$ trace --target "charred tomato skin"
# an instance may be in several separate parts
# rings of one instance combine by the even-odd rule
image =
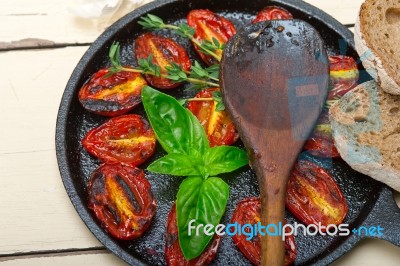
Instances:
[[[87,82],[81,88],[78,95],[78,99],[83,107],[90,112],[105,116],[116,116],[124,114],[133,109],[138,104],[141,102],[141,90],[147,83],[141,74],[127,71],[123,71],[110,75],[108,68],[103,68],[93,74]]]
[[[140,59],[147,59],[151,54],[153,57],[153,64],[158,65],[161,70],[161,74],[167,74],[165,67],[170,65],[172,62],[178,65],[185,71],[189,71],[191,67],[191,63],[186,51],[183,47],[172,39],[156,35],[152,33],[146,33],[136,38],[134,46],[136,61]],[[147,82],[153,86],[160,89],[170,89],[179,86],[181,83],[174,82],[166,78],[149,75],[145,75]]]
[[[128,240],[135,239],[141,236],[150,225],[156,211],[156,203],[151,190],[151,186],[141,169],[117,164],[108,165],[104,164],[94,171],[88,182],[88,206],[94,213],[102,228],[115,238],[122,240]]]
[[[231,223],[237,223],[242,225],[247,224],[257,224],[261,219],[261,202],[259,198],[253,197],[241,200],[234,211],[232,216]],[[246,258],[250,260],[253,265],[261,265],[261,239],[259,235],[255,236],[252,240],[247,240],[246,237],[248,236],[236,234],[232,236],[232,240],[239,249],[245,256]],[[293,263],[296,257],[297,253],[294,237],[293,235],[288,235],[285,239],[285,260],[284,258],[285,265],[289,265]]]
[[[120,163],[125,165],[136,166],[142,163],[150,157],[154,153],[156,145],[156,140],[155,135],[147,120],[145,120],[142,116],[134,114],[130,114],[112,118],[103,124],[89,131],[82,140],[82,144],[89,153],[97,157],[102,161],[106,163]]]
[[[238,140],[239,136],[235,127],[232,121],[226,111],[217,111],[215,110],[217,102],[213,101],[190,101],[188,105],[188,109],[196,116],[204,128],[210,143],[211,147],[223,145],[231,145]],[[220,90],[217,88],[209,88],[199,92],[194,98],[212,98],[214,93]]]
[[[293,19],[293,17],[291,13],[285,9],[281,7],[275,6],[268,6],[259,12],[256,17],[252,22],[253,24],[259,22],[273,20],[280,20]]]
[[[215,234],[213,238],[202,254],[198,257],[188,261],[185,259],[180,247],[178,237],[178,232],[176,211],[176,207],[175,203],[174,203],[169,214],[168,215],[166,227],[166,235],[165,258],[168,266],[199,266],[208,265],[215,257],[220,246],[221,242],[221,237]]]
[[[292,172],[288,182],[286,202],[286,208],[302,222],[308,225],[313,224],[317,225],[320,223],[324,226],[331,224],[339,225],[343,221],[347,213],[348,207],[342,192],[330,174],[323,168],[309,161],[302,160],[297,162]]]
[[[194,38],[201,43],[203,41],[208,41],[212,42],[214,37],[221,44],[225,44],[232,36],[236,34],[236,30],[232,22],[225,18],[207,9],[198,9],[196,10],[192,10],[188,13],[187,18],[187,22],[189,26],[195,29]],[[205,54],[194,44],[195,49],[205,63],[209,65],[217,64],[218,62],[215,58],[209,55]],[[222,55],[222,50],[218,49],[215,53],[221,55]]]

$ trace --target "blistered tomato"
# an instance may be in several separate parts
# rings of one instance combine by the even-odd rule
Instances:
[[[324,158],[336,158],[341,157],[334,143],[330,122],[329,123],[328,111],[323,111],[318,119],[317,124],[314,130],[306,142],[303,148],[305,150],[312,154],[312,155]]]
[[[191,63],[186,51],[180,44],[169,38],[155,35],[151,33],[147,33],[138,37],[135,42],[135,56],[137,61],[140,59],[147,59],[151,54],[153,57],[152,63],[159,66],[162,75],[168,74],[167,73],[166,67],[174,63],[180,66],[185,71],[190,71]],[[159,77],[152,75],[145,75],[147,81],[153,86],[160,89],[167,89],[174,88],[180,85],[180,84],[163,77]]]
[[[90,80],[83,85],[78,94],[79,100],[83,107],[90,112],[106,116],[117,116],[128,112],[141,102],[141,90],[147,83],[141,74],[125,71],[119,72],[109,76],[109,69],[102,69],[91,76]]]
[[[109,163],[121,163],[127,165],[135,166],[141,164],[155,152],[156,140],[155,135],[148,122],[141,115],[130,114],[112,118],[102,125],[89,131],[85,136],[82,141],[83,146],[86,148],[88,152],[97,157],[104,162]]]
[[[293,19],[293,17],[291,13],[285,9],[280,7],[274,6],[268,6],[259,12],[256,17],[252,22],[253,23],[254,23],[271,20],[280,20]]]
[[[197,117],[201,124],[204,128],[208,138],[210,142],[210,146],[230,145],[237,141],[239,136],[233,123],[226,111],[216,111],[217,102],[213,100],[200,100],[205,98],[209,99],[213,97],[213,93],[220,90],[217,88],[208,88],[200,92],[195,96],[194,101],[190,101],[188,105],[188,109]],[[198,101],[195,99],[199,99]]]
[[[232,216],[231,223],[237,223],[241,225],[249,224],[254,225],[261,221],[261,202],[259,198],[247,198],[239,202]],[[232,236],[232,240],[242,253],[255,265],[261,265],[261,238],[258,234],[250,240],[245,239],[249,236],[242,234],[236,234]],[[294,236],[288,234],[285,239],[285,265],[289,265],[294,262],[297,253],[294,238]],[[246,229],[250,230],[249,228]]]
[[[217,40],[221,44],[225,44],[235,33],[236,35],[236,30],[232,22],[225,18],[209,10],[191,10],[187,16],[187,21],[189,26],[195,29],[194,37],[197,41],[201,43],[204,41],[213,42],[213,39]],[[218,63],[218,60],[215,58],[202,52],[200,48],[195,44],[194,47],[199,54],[202,59],[206,64],[211,65]],[[217,56],[222,57],[222,49],[217,49],[214,52]]]
[[[332,224],[336,225],[341,224],[347,213],[348,207],[341,190],[328,172],[320,166],[308,161],[302,160],[295,165],[288,182],[286,205],[287,209],[291,211],[299,220],[308,225],[321,223],[322,226],[326,226]]]
[[[88,202],[89,207],[94,213],[103,228],[114,237],[123,240],[128,240],[140,237],[149,226],[156,211],[156,204],[151,189],[151,185],[145,177],[143,171],[139,169],[118,164],[111,165],[102,165],[93,173],[88,183],[88,191],[89,195]]]
[[[329,56],[330,74],[330,90],[328,96],[328,100],[334,100],[339,99],[346,93],[355,87],[357,84],[359,76],[359,72],[357,66],[357,64],[353,58],[349,56],[337,55],[335,56]]]

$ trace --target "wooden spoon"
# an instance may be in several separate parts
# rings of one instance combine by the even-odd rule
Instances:
[[[220,77],[224,101],[227,110],[230,114],[249,153],[251,165],[257,176],[260,188],[262,208],[262,225],[273,224],[277,226],[284,224],[284,213],[287,182],[293,166],[323,107],[328,92],[329,72],[328,60],[323,41],[317,31],[309,24],[300,20],[277,20],[256,24],[246,27],[237,33],[228,43],[223,54]],[[262,240],[262,265],[284,265],[284,243],[281,236],[272,236],[267,234]],[[269,231],[274,234],[274,230],[270,226]]]

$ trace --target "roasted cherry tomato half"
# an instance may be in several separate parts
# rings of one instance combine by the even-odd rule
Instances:
[[[334,143],[332,133],[331,126],[329,121],[328,112],[324,110],[321,114],[318,120],[315,128],[311,135],[306,142],[303,148],[305,150],[312,154],[312,155],[324,158],[336,158],[341,157]]]
[[[201,124],[204,128],[208,138],[210,142],[210,146],[230,145],[237,141],[239,136],[233,123],[226,111],[216,111],[217,102],[213,100],[200,100],[204,98],[209,99],[213,97],[213,93],[219,91],[219,88],[210,88],[203,90],[196,95],[193,101],[190,101],[188,105],[188,109],[197,117]],[[199,98],[199,101],[194,100]]]
[[[340,157],[340,155],[334,143],[332,138],[328,138],[320,137],[313,135],[306,142],[304,146],[304,150],[306,150],[311,154],[318,157],[327,158],[336,158]]]
[[[348,207],[341,190],[328,172],[321,167],[309,161],[301,160],[295,165],[288,182],[286,205],[287,209],[291,211],[299,220],[308,225],[321,223],[322,226],[327,226],[331,224],[341,224],[347,213]]]
[[[156,203],[151,190],[151,186],[141,169],[125,166],[119,164],[107,165],[101,166],[94,171],[88,183],[88,194],[89,192],[88,207],[92,210],[104,229],[114,237],[119,239],[126,240],[134,239],[140,237],[149,226],[156,211]]]
[[[165,253],[165,257],[167,265],[174,266],[199,266],[208,265],[215,257],[221,243],[221,237],[215,234],[213,238],[202,254],[198,257],[188,261],[184,257],[179,244],[177,223],[176,208],[175,203],[172,207],[167,219],[166,240]]]
[[[237,223],[241,225],[248,224],[254,225],[261,221],[261,202],[259,198],[246,198],[238,203],[236,208],[233,213],[231,221],[233,223]],[[250,240],[246,240],[247,236],[243,234],[236,234],[232,236],[232,240],[242,253],[255,265],[261,265],[261,240],[260,235],[257,235]],[[297,252],[293,235],[288,235],[285,239],[285,265],[289,265],[293,263],[296,257]]]
[[[329,56],[330,72],[330,91],[328,95],[328,100],[334,100],[339,99],[346,93],[350,90],[354,88],[357,84],[359,76],[359,72],[357,66],[357,64],[353,58],[348,56],[339,55],[335,56]]]
[[[120,163],[127,165],[135,166],[141,164],[155,152],[156,140],[155,135],[149,124],[141,115],[130,114],[112,118],[102,125],[89,131],[83,139],[82,143],[89,153],[97,157],[104,162],[109,163]]]
[[[291,13],[285,9],[280,7],[274,6],[268,6],[259,12],[256,17],[252,22],[253,23],[272,20],[280,20],[293,19],[293,17]]]
[[[191,63],[186,51],[180,44],[169,38],[155,35],[151,33],[147,33],[138,37],[135,42],[135,56],[137,61],[140,59],[147,59],[151,54],[153,57],[152,63],[159,66],[161,74],[167,74],[167,70],[165,68],[173,63],[177,64],[185,71],[190,71]],[[145,75],[146,80],[153,86],[160,89],[167,89],[174,88],[180,85],[180,83],[176,83],[166,78],[149,75]]]
[[[236,30],[232,22],[225,18],[216,14],[209,10],[191,10],[187,16],[187,22],[189,26],[195,29],[196,33],[194,34],[194,38],[199,42],[207,41],[213,43],[213,39],[216,39],[221,45],[226,43],[232,36],[236,34]],[[218,63],[218,60],[210,55],[204,54],[196,44],[194,44],[194,48],[199,54],[202,59],[206,64],[211,65]],[[214,52],[217,56],[222,57],[222,49],[217,49]]]
[[[109,70],[105,68],[100,70],[91,76],[90,80],[83,85],[79,92],[79,100],[83,107],[90,112],[106,116],[116,116],[124,114],[132,109],[141,102],[141,90],[147,83],[141,74],[125,71],[119,72],[107,77]]]

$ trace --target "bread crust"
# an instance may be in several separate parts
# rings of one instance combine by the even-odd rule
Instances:
[[[359,136],[370,129],[378,131],[379,138],[385,136],[380,136],[384,130],[385,124],[391,121],[382,121],[381,125],[377,119],[371,119],[370,114],[375,110],[381,113],[382,94],[378,90],[377,85],[373,80],[359,85],[353,90],[347,94],[338,102],[332,105],[330,109],[330,120],[335,144],[343,160],[347,162],[353,169],[374,179],[384,183],[396,190],[400,192],[400,168],[393,167],[383,154],[379,147],[372,147],[365,143],[360,143]],[[376,94],[372,97],[378,98],[375,103],[373,99],[370,99],[370,106],[365,107],[366,109],[359,111],[352,111],[348,113],[342,111],[347,108],[350,102],[361,101],[360,106],[366,106],[364,101],[365,97],[359,97],[364,91],[372,92],[376,90]],[[400,147],[400,143],[393,143],[393,153],[396,153]],[[365,118],[364,122],[356,122],[355,116]],[[353,116],[353,124],[350,123],[349,116]],[[358,131],[352,131],[357,123]],[[399,96],[391,96],[396,98]],[[373,105],[377,105],[375,109]],[[385,115],[381,114],[381,118]]]
[[[351,163],[352,160],[349,157],[346,151],[349,150],[348,144],[349,142],[348,138],[344,135],[338,135],[334,137],[335,145],[338,150],[340,155],[344,161],[350,165],[350,167],[356,171],[368,176],[387,185],[397,191],[400,191],[400,171],[397,171],[394,169],[377,162],[361,163]]]
[[[373,46],[373,42],[371,44],[363,34],[364,28],[363,30],[362,15],[364,9],[367,9],[368,0],[361,6],[359,14],[356,21],[354,32],[354,39],[356,51],[360,55],[363,65],[366,70],[376,81],[383,90],[391,94],[400,95],[400,83],[397,83],[395,79],[391,77],[389,73],[386,71],[384,62],[382,60],[377,54]]]

